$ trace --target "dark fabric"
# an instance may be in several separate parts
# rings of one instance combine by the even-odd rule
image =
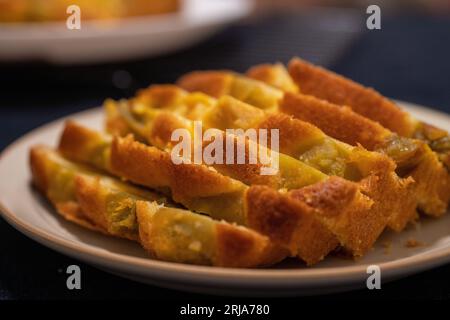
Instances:
[[[234,27],[218,35],[215,39],[179,53],[160,58],[96,66],[74,66],[58,67],[39,62],[20,64],[0,64],[0,150],[28,131],[49,121],[74,112],[99,105],[107,97],[119,98],[131,95],[136,89],[152,83],[173,81],[181,74],[193,69],[228,68],[242,71],[252,64],[279,60],[285,62],[292,56],[297,55],[325,65],[364,84],[375,87],[388,96],[437,108],[450,113],[450,18],[432,18],[417,16],[383,18],[382,30],[358,32],[352,25],[332,31],[328,30],[321,25],[315,27],[295,14],[270,19],[253,24]],[[179,299],[213,298],[200,295],[183,293],[140,284],[114,276],[59,254],[36,243],[22,235],[0,218],[0,299],[43,299],[102,298]],[[445,266],[387,284],[379,291],[362,290],[324,297],[332,299],[398,298],[450,299],[450,266]],[[83,277],[83,288],[79,291],[68,291],[65,285],[65,267],[74,263],[81,266]],[[131,86],[125,90],[114,86],[111,80],[117,70],[127,71],[131,78]],[[354,38],[352,45],[347,44]],[[353,17],[355,22],[360,17]]]

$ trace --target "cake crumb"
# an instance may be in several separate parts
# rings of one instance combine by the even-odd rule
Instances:
[[[384,248],[383,252],[385,253],[383,254],[390,254],[391,252],[392,246],[392,242],[390,241],[385,241],[381,243],[382,247]]]
[[[423,245],[423,243],[419,241],[418,241],[415,239],[411,238],[407,240],[405,244],[405,247],[410,248],[415,248]]]

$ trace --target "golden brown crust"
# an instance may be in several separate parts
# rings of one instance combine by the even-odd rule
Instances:
[[[166,85],[152,85],[145,89],[139,90],[136,96],[138,100],[143,102],[148,103],[154,108],[165,107],[172,105],[180,101],[186,95],[185,91],[180,89],[178,86],[174,85],[164,84]]]
[[[351,80],[300,59],[296,58],[289,63],[289,73],[300,88],[302,93],[320,98],[339,105],[345,105],[350,106],[353,110],[362,115],[378,122],[387,128],[403,136],[411,137],[416,128],[416,124],[405,111],[402,110],[392,102],[371,88],[367,88]]]
[[[450,152],[449,152],[444,156],[442,156],[441,160],[443,164],[447,167],[447,171],[448,170],[450,169]],[[450,191],[449,192],[450,194]]]
[[[160,150],[154,147],[150,147],[135,141],[130,136],[124,139],[116,137],[113,141],[111,155],[111,165],[114,172],[134,182],[151,188],[170,187],[172,191],[172,195],[175,201],[183,201],[191,198],[212,196],[237,191],[243,186],[238,182],[225,177],[203,165],[189,164],[182,163],[177,165],[173,163],[169,153]]]
[[[326,181],[297,190],[289,192],[291,197],[304,202],[317,209],[318,216],[322,222],[336,235],[342,245],[355,256],[361,256],[370,249],[387,224],[388,219],[385,212],[372,209],[373,201],[360,193],[358,185],[337,177],[332,177]]]
[[[415,194],[419,201],[419,208],[425,212],[426,214],[438,217],[445,214],[450,200],[450,176],[447,170],[439,161],[435,153],[434,153],[426,146],[427,151],[425,153],[419,164],[409,173],[414,180],[418,182],[415,186]]]
[[[156,253],[154,251],[152,241],[151,242],[152,236],[152,227],[151,220],[150,216],[146,213],[147,208],[145,207],[149,204],[143,201],[138,201],[136,204],[136,215],[139,227],[139,239],[141,244],[146,251],[152,256],[156,256]]]
[[[43,153],[46,148],[42,146],[36,146],[31,149],[29,155],[29,160],[30,168],[32,173],[33,183],[40,191],[46,193],[48,188],[48,182],[46,169],[45,160],[42,155],[42,151]]]
[[[43,146],[36,146],[30,149],[30,166],[32,173],[33,184],[48,198],[49,180],[49,174],[46,164],[46,155],[50,149]],[[76,201],[54,201],[53,199],[49,199],[55,207],[57,212],[66,219],[88,229],[104,233],[106,234],[106,230],[102,226],[97,224],[87,216],[84,213]]]
[[[383,213],[389,218],[388,226],[396,232],[403,230],[407,224],[417,218],[417,199],[414,192],[415,182],[412,177],[401,178],[395,173],[396,165],[392,159],[385,155],[372,152],[370,153],[359,147],[356,147],[350,157],[349,162],[353,161],[365,166],[364,171],[367,172],[359,183],[362,192],[371,198],[375,202],[371,210]]]
[[[148,142],[153,145],[163,149],[168,146],[170,147],[173,143],[171,139],[174,130],[179,129],[185,129],[190,130],[190,128],[186,126],[185,122],[178,117],[172,113],[168,112],[162,112],[157,115],[152,123],[151,128],[148,134]]]
[[[111,168],[117,175],[133,181],[151,188],[166,187],[169,183],[169,175],[171,163],[170,155],[155,148],[149,147],[136,142],[130,137],[123,139],[114,138],[111,149]]]
[[[102,226],[97,224],[89,219],[85,213],[81,208],[78,203],[74,202],[65,202],[63,203],[59,203],[55,204],[56,209],[59,214],[67,220],[87,229],[94,231],[99,232],[106,235],[109,235],[105,228]]]
[[[131,133],[131,130],[128,124],[122,116],[118,111],[118,102],[109,99],[104,102],[105,122],[105,128],[108,133],[112,135],[125,136]]]
[[[82,175],[75,176],[75,193],[77,201],[82,211],[90,221],[93,221],[95,225],[99,226],[111,235],[135,241],[139,239],[137,233],[126,231],[115,231],[111,228],[110,223],[107,218],[108,212],[108,204],[113,200],[108,199],[107,195],[103,193],[103,187],[101,184],[100,177],[92,177],[88,178]]]
[[[77,201],[80,207],[87,217],[97,225],[102,227],[104,230],[108,230],[108,223],[105,215],[106,209],[104,201],[100,201],[99,196],[93,196],[99,193],[100,187],[100,183],[99,178],[92,180],[86,180],[83,176],[79,176],[75,177],[75,190]]]
[[[234,152],[231,165],[226,163],[227,154],[223,153],[222,164],[214,164],[213,167],[223,174],[232,178],[243,182],[248,185],[266,185],[271,187],[277,189],[282,187],[282,179],[278,171],[277,174],[269,175],[264,175],[260,173],[264,166],[258,157],[255,164],[250,163],[250,149],[258,150],[258,146],[253,142],[246,139],[245,142],[241,139],[236,138],[236,136],[232,136],[229,140],[233,139],[236,146],[236,148],[241,148],[245,150],[244,163],[240,164],[238,162],[238,157],[237,152]],[[222,142],[224,146],[226,142],[225,135],[222,135]],[[203,147],[206,147],[210,142],[205,142]],[[261,152],[265,152],[260,149],[255,153]],[[220,139],[220,137],[216,139]]]
[[[243,184],[231,179],[211,170],[204,166],[191,164],[172,165],[171,176],[172,194],[175,199],[185,199],[199,197],[209,197],[226,193],[236,192],[242,188]]]
[[[314,146],[317,142],[322,140],[325,136],[318,128],[306,122],[295,119],[291,116],[283,113],[269,114],[265,119],[258,124],[258,129],[279,129],[279,144],[280,152],[290,155],[297,154],[302,150],[306,150],[309,148]],[[268,141],[268,145],[270,145],[270,138]]]
[[[393,230],[397,232],[401,231],[411,222],[417,219],[418,215],[416,210],[417,206],[417,199],[414,193],[414,179],[410,177],[403,179],[399,179],[397,175],[392,171],[378,171],[363,179],[360,183],[361,188],[363,193],[368,195],[374,202],[372,210],[388,214],[388,226]]]
[[[320,261],[339,244],[334,234],[315,218],[315,210],[287,195],[278,195],[277,191],[265,186],[251,186],[246,193],[247,205],[246,209],[248,222],[249,227],[263,234],[267,235],[276,243],[290,244],[288,246],[291,253],[300,257],[310,266]]]
[[[225,95],[216,100],[216,104],[205,114],[200,116],[198,120],[202,120],[206,126],[222,130],[231,129],[246,129],[251,128],[265,117],[265,112],[262,110],[246,103],[231,96]]]
[[[186,90],[191,92],[198,91],[204,92],[206,94],[217,98],[228,93],[230,89],[231,84],[233,80],[233,75],[226,71],[194,71],[196,72],[191,72],[183,76],[177,81],[177,85]]]
[[[109,169],[109,164],[107,159],[105,156],[105,151],[106,147],[105,136],[101,133],[87,128],[72,121],[67,121],[59,143],[58,150],[66,157],[77,162],[90,164],[95,163],[96,167],[101,170],[108,171]]]
[[[261,81],[281,90],[288,92],[296,93],[299,91],[297,86],[293,81],[286,69],[280,62],[276,64],[262,64],[251,67],[246,73],[246,76]]]
[[[226,132],[221,132],[215,139],[221,142],[222,146],[226,146],[227,141],[233,141],[235,150],[244,150],[244,163],[239,163],[240,160],[237,152],[233,152],[233,157],[230,157],[231,153],[223,152],[221,162],[223,164],[213,164],[212,166],[221,173],[232,178],[243,182],[248,185],[252,185],[256,184],[269,186],[277,189],[282,187],[282,178],[279,170],[277,174],[269,175],[260,174],[264,166],[259,156],[264,152],[269,153],[269,150],[262,147],[255,142],[248,139],[242,139],[235,135],[224,133]],[[203,144],[203,149],[213,142],[205,141]],[[255,163],[250,160],[253,151],[255,155]]]
[[[224,223],[216,223],[216,255],[214,264],[218,266],[229,267],[246,267],[270,265],[280,261],[286,257],[287,251],[277,246],[274,246],[268,238],[257,233],[251,230]]]
[[[59,144],[59,150],[64,153],[70,154],[72,159],[78,155],[76,154],[84,153],[86,149],[86,146],[88,146],[96,139],[98,135],[95,131],[87,129],[79,125],[73,121],[70,120],[66,122],[63,133],[61,136]]]
[[[314,205],[314,208],[320,209],[324,217],[331,218],[336,217],[339,213],[339,209],[347,207],[356,197],[359,189],[356,183],[352,183],[341,178],[335,177],[331,177],[325,182],[317,183],[317,184],[300,189],[291,191],[290,194],[293,198],[302,200],[309,205]]]
[[[266,63],[265,64],[261,64],[253,66],[248,69],[246,73],[247,76],[260,81],[267,83],[271,85],[276,81],[277,76],[274,70],[274,65]]]
[[[105,128],[108,133],[112,135],[123,136],[127,136],[125,135],[131,134],[131,132],[128,125],[124,120],[122,117],[118,116],[116,117],[110,117],[106,118],[105,123]]]
[[[360,144],[370,150],[374,150],[376,146],[382,144],[389,135],[389,132],[380,125],[354,112],[349,108],[339,106],[320,99],[302,94],[296,94],[286,93],[280,104],[280,111],[290,114],[296,118],[313,124],[323,130],[326,134],[349,144],[354,145]]]

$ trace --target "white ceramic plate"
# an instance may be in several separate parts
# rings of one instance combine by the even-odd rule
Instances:
[[[241,295],[262,295],[273,296],[295,294],[319,294],[365,287],[367,276],[366,269],[369,264],[376,264],[380,266],[382,283],[438,266],[450,261],[450,214],[440,219],[423,219],[419,226],[398,234],[385,232],[378,241],[374,249],[362,259],[357,262],[334,257],[330,257],[313,268],[305,268],[299,263],[293,260],[269,269],[228,269],[187,265],[151,260],[139,245],[125,240],[115,239],[89,231],[63,220],[50,207],[30,186],[30,175],[28,165],[28,152],[30,147],[37,144],[55,145],[63,127],[64,118],[30,132],[7,148],[0,157],[0,205],[5,219],[22,233],[50,248],[89,263],[113,273],[142,282],[177,289],[218,294]],[[405,103],[400,103],[409,111],[426,121],[446,129],[450,131],[450,116],[439,112]],[[69,116],[74,120],[94,128],[101,129],[102,117],[100,108]],[[414,248],[406,248],[405,243],[411,237],[425,245]],[[390,254],[381,244],[391,242]]]
[[[159,55],[177,50],[196,43],[210,36],[227,25],[248,15],[251,11],[253,2],[249,0],[184,0],[182,10],[177,13],[154,16],[133,17],[114,22],[96,21],[81,21],[81,30],[67,30],[66,21],[56,22],[21,23],[0,23],[0,60],[42,59],[57,63],[81,63],[104,62],[122,59]]]

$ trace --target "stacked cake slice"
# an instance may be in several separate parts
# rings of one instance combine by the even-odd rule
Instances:
[[[446,210],[450,194],[448,133],[413,118],[376,92],[295,58],[288,69],[279,64],[254,66],[244,75],[228,71],[211,71],[193,72],[182,77],[176,85],[155,85],[140,91],[131,100],[105,101],[105,132],[97,132],[73,122],[67,122],[57,151],[37,146],[31,152],[31,165],[35,183],[64,217],[90,229],[140,242],[154,257],[169,261],[230,267],[254,267],[274,264],[289,256],[299,258],[308,265],[316,264],[337,249],[356,258],[367,254],[385,228],[399,232],[418,219],[418,211],[433,216],[441,216]],[[207,139],[187,141],[187,151],[179,149],[179,129],[191,136],[200,136]],[[211,162],[196,154],[200,147],[216,161]],[[259,157],[252,158],[253,151],[271,156],[265,161]],[[218,146],[231,146],[232,152],[219,152]],[[267,133],[277,132],[276,139]]]

